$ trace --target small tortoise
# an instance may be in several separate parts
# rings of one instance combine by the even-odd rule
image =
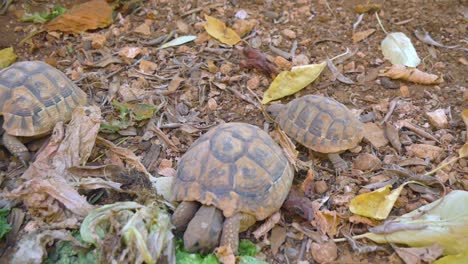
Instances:
[[[185,232],[183,236],[186,250],[190,252],[197,252],[208,253],[220,244],[231,248],[234,254],[238,251],[238,233],[246,230],[257,221],[263,220],[281,208],[290,190],[294,174],[291,165],[281,149],[266,132],[253,125],[242,123],[226,123],[213,128],[197,140],[182,157],[179,164],[173,187],[173,193],[175,201],[182,201],[176,209],[172,218],[177,233]]]
[[[51,132],[57,122],[70,120],[73,109],[78,106],[85,105],[87,101],[85,93],[79,88],[61,72],[45,63],[40,61],[26,61],[15,63],[8,67],[0,71],[0,135],[3,133],[2,141],[4,146],[24,163],[28,162],[30,159],[29,151],[18,137],[34,138],[46,135]]]
[[[267,109],[272,116],[276,117],[276,121],[286,134],[308,148],[314,151],[327,154],[334,167],[337,172],[343,171],[348,169],[348,165],[338,154],[344,151],[356,147],[363,138],[363,125],[353,113],[344,105],[330,98],[316,95],[308,95],[293,100],[285,105],[271,105]]]

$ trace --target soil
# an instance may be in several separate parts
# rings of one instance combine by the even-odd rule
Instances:
[[[84,1],[50,1],[46,3],[20,0],[14,2],[7,13],[0,17],[0,49],[13,46],[19,60],[45,60],[64,72],[90,95],[92,103],[101,106],[104,119],[108,122],[117,119],[119,112],[108,99],[158,105],[164,105],[150,121],[137,122],[119,133],[101,135],[114,142],[120,142],[122,138],[127,137],[121,146],[133,150],[144,162],[150,172],[157,175],[160,162],[164,159],[173,161],[173,167],[177,169],[177,161],[198,136],[220,122],[245,122],[273,131],[273,126],[263,113],[256,98],[261,98],[273,79],[261,72],[240,67],[243,47],[250,45],[273,59],[278,55],[269,45],[288,53],[297,42],[294,58],[288,60],[294,65],[318,63],[348,51],[358,51],[343,63],[336,64],[339,70],[356,82],[352,86],[335,80],[328,69],[317,80],[296,94],[282,99],[283,104],[306,94],[317,94],[332,97],[362,116],[369,115],[377,125],[388,112],[390,102],[399,96],[400,102],[388,121],[393,124],[406,120],[420,127],[440,140],[443,135],[451,135],[450,140],[437,143],[401,127],[404,149],[400,154],[388,144],[377,148],[366,139],[360,144],[360,153],[347,152],[341,155],[350,164],[362,153],[372,154],[385,164],[390,161],[397,163],[414,157],[404,148],[415,143],[434,144],[444,149],[444,155],[428,162],[426,166],[412,165],[405,167],[417,173],[434,169],[443,159],[454,155],[466,138],[466,128],[461,118],[461,112],[468,107],[466,48],[467,9],[466,1],[435,0],[429,1],[314,1],[308,0],[288,1],[284,0],[228,1],[178,1],[168,0],[132,1],[134,9],[117,9],[114,23],[109,27],[77,35],[38,33],[23,45],[18,44],[33,32],[41,28],[39,24],[21,23],[18,18],[24,10],[44,10],[57,4],[68,8]],[[358,19],[355,6],[369,3],[382,5],[378,13],[386,32],[402,32],[410,37],[422,61],[419,70],[443,76],[444,82],[438,85],[421,85],[393,79],[394,89],[389,89],[376,74],[391,64],[383,58],[380,42],[386,37],[374,14],[366,14],[354,32],[375,29],[375,33],[357,43],[352,43],[353,25]],[[326,197],[330,198],[323,208],[339,213],[341,223],[336,238],[347,232],[363,233],[368,225],[350,223],[347,202],[341,204],[336,201],[350,193],[352,197],[363,191],[360,187],[383,173],[381,169],[365,172],[354,170],[347,174],[338,176],[334,174],[330,163],[298,144],[299,160],[314,160],[314,181],[325,189],[319,194],[315,186],[309,196],[311,201]],[[235,14],[242,9],[258,24],[244,37],[245,41],[232,48],[213,40],[185,44],[180,47],[159,50],[142,44],[174,31],[177,36],[203,34],[203,13],[216,17],[231,27],[236,20]],[[270,263],[288,263],[300,260],[313,263],[312,249],[317,240],[293,228],[293,223],[298,223],[327,241],[327,235],[321,234],[314,225],[300,216],[283,209],[282,226],[286,227],[287,237],[277,253],[273,254],[266,239],[256,240],[251,233],[255,228],[241,235],[262,246],[261,257]],[[143,47],[142,55],[121,64],[111,64],[105,67],[90,67],[83,64],[83,54],[91,55],[95,62],[107,55],[103,53],[96,55],[86,40],[92,33],[106,35],[107,41],[101,50],[113,55],[126,47]],[[337,243],[337,258],[330,258],[335,263],[403,263],[391,248],[360,255],[346,243]],[[451,180],[443,182],[448,190],[468,190],[468,170],[466,162],[460,160],[448,173]],[[449,128],[439,129],[430,126],[425,113],[444,108],[449,120]],[[164,139],[143,140],[143,136],[147,122],[155,122],[176,148],[171,147]],[[414,34],[415,29],[428,31],[433,39],[447,46],[460,45],[453,49],[433,47],[417,39]],[[4,150],[0,148],[0,156],[8,161],[0,163],[1,168],[9,176],[20,164]],[[138,73],[138,60],[143,58],[155,63],[157,67],[154,76]],[[407,202],[419,205],[425,204],[431,199],[423,199],[421,194],[408,190],[404,195]],[[298,170],[294,184],[296,189],[301,189],[308,170]],[[151,34],[147,36],[136,33],[132,30],[143,23],[151,24]],[[395,217],[410,211],[416,207],[401,204],[391,212]],[[167,87],[176,77],[184,79],[178,88],[168,92]],[[89,160],[93,160],[101,154],[97,150]],[[140,95],[130,96],[131,91],[139,91]],[[410,94],[405,94],[403,86],[407,86]],[[217,67],[210,71],[211,61]],[[160,148],[152,148],[152,144],[160,144]],[[115,92],[115,85],[121,90]]]

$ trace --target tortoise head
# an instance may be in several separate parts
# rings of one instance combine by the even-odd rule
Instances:
[[[279,114],[279,113],[285,109],[286,109],[286,105],[282,104],[274,104],[267,107],[266,110],[271,117],[276,118]]]
[[[203,254],[210,253],[218,246],[223,226],[224,216],[220,210],[213,206],[201,206],[193,218],[189,223],[183,237],[185,249],[189,252],[194,253],[198,252]]]

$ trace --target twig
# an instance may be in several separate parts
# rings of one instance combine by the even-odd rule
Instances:
[[[381,22],[377,12],[375,14],[379,24],[381,28],[384,32],[387,36],[388,34],[388,33],[383,26]]]
[[[270,44],[269,47],[273,52],[280,56],[284,57],[286,59],[290,59],[292,58],[291,54],[280,49],[275,47]]]
[[[249,103],[254,105],[255,107],[260,109],[257,102],[254,101],[245,95],[242,94],[238,91],[229,86],[227,86],[226,89],[230,91],[235,95],[241,99]]]
[[[394,111],[396,107],[398,104],[400,97],[396,97],[390,102],[389,109],[387,113],[383,119],[380,123],[380,125],[383,125],[390,117]]]
[[[225,5],[222,3],[214,3],[216,4],[211,4],[206,6],[195,8],[186,12],[180,16],[183,17],[188,16],[188,15],[199,12],[206,8],[214,8],[219,7]]]
[[[439,143],[441,142],[436,138],[434,136],[413,124],[405,120],[400,123],[401,125],[401,127],[403,127],[407,128],[411,130],[417,134],[421,136],[435,141]]]

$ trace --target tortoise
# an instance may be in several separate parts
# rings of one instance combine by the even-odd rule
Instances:
[[[70,121],[73,109],[78,106],[85,105],[87,101],[86,94],[79,88],[64,74],[57,69],[41,61],[25,61],[21,62],[17,62],[0,71],[0,136],[3,132],[2,141],[3,145],[14,155],[18,157],[24,164],[30,161],[30,153],[23,143],[24,140],[44,136],[51,132],[56,123],[60,121]]]
[[[181,158],[173,185],[173,200],[181,202],[174,212],[172,221],[177,233],[185,231],[183,235],[185,249],[189,252],[209,253],[220,244],[230,248],[235,255],[238,250],[238,234],[246,230],[257,221],[263,220],[280,209],[288,194],[291,187],[294,174],[292,167],[279,145],[265,132],[256,126],[244,123],[233,122],[219,125],[211,129],[194,143]]]
[[[337,172],[345,171],[349,168],[346,162],[341,158],[339,154],[346,150],[356,147],[363,138],[363,126],[361,122],[346,106],[331,98],[315,95],[307,95],[295,99],[286,104],[278,104],[269,106],[267,110],[287,135],[308,148],[316,152],[326,154]]]

